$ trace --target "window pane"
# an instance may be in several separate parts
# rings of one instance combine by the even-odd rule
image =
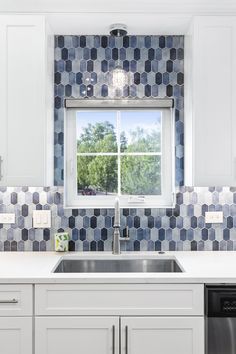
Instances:
[[[105,195],[117,193],[117,184],[118,186],[117,177],[117,169],[118,171],[117,162],[117,156],[77,156],[77,176],[78,194],[87,196],[92,195]]]
[[[140,111],[121,111],[121,125],[120,129],[121,133],[120,135],[121,151],[124,152],[161,152],[161,111],[148,111],[142,110]]]
[[[116,112],[110,111],[77,111],[76,116],[77,149],[78,153],[101,152],[117,152],[116,124]]]
[[[161,156],[121,156],[121,190],[122,194],[135,195],[161,195]]]

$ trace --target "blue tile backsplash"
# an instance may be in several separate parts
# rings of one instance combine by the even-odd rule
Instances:
[[[54,158],[55,168],[55,185],[59,186],[63,185],[63,146],[64,98],[104,99],[113,97],[109,87],[110,71],[118,65],[122,65],[125,70],[130,73],[131,81],[129,86],[125,88],[122,96],[131,99],[140,98],[171,97],[175,99],[176,145],[176,185],[181,187],[184,183],[183,179],[184,173],[184,151],[183,147],[184,141],[183,116],[184,100],[184,36],[128,36],[117,38],[110,36],[98,36],[55,36],[55,141],[55,154]]]
[[[70,251],[112,251],[112,241],[114,209],[63,209],[63,149],[64,97],[83,98],[111,98],[108,85],[109,71],[121,62],[125,70],[131,73],[132,81],[130,87],[124,89],[123,96],[133,98],[173,97],[175,101],[176,143],[176,183],[178,191],[176,198],[176,205],[174,209],[123,209],[120,214],[123,233],[127,224],[130,234],[130,241],[121,244],[122,250],[129,251],[143,251],[236,250],[236,188],[224,187],[195,188],[183,186],[184,138],[183,134],[184,40],[183,36],[127,36],[123,38],[116,38],[108,36],[56,36],[55,41],[55,154],[55,187],[28,187],[0,187],[0,212],[16,213],[16,223],[10,225],[0,224],[0,251],[49,251],[54,249],[54,232],[67,231],[70,236]],[[32,224],[32,214],[35,209],[52,210],[52,229],[33,229]],[[205,224],[205,211],[223,211],[224,219],[223,224]]]
[[[121,209],[121,226],[123,233],[127,224],[129,226],[130,242],[121,243],[122,250],[129,251],[161,251],[215,250],[236,250],[236,188],[224,187],[195,188],[191,187],[180,187],[179,191],[176,196],[176,205],[174,209]],[[53,250],[53,236],[55,232],[62,231],[70,232],[70,250],[81,251],[112,251],[112,241],[114,209],[76,209],[72,210],[63,208],[63,187],[47,187],[43,188],[23,187],[10,188],[0,187],[0,212],[12,212],[16,214],[16,223],[10,225],[0,224],[0,251],[48,251]],[[32,212],[36,209],[52,210],[52,229],[33,229],[32,224]],[[205,224],[205,211],[223,211],[224,219],[222,224]]]

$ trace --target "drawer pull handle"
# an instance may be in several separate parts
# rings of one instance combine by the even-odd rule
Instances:
[[[18,300],[13,298],[12,300],[0,300],[0,304],[11,304],[12,303],[13,304],[18,303]]]
[[[113,324],[112,329],[112,354],[115,354],[115,327]]]
[[[128,354],[128,326],[125,326],[125,353]]]

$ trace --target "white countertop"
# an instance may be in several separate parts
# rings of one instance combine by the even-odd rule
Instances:
[[[0,283],[236,283],[236,252],[201,252],[167,252],[163,255],[158,254],[158,252],[141,252],[123,253],[119,256],[115,256],[107,252],[73,252],[67,253],[43,252],[39,253],[33,252],[4,252],[0,253]],[[125,258],[175,258],[185,271],[182,273],[106,273],[108,274],[100,273],[69,273],[65,274],[61,273],[56,274],[52,272],[61,257],[98,258],[102,259],[107,258],[116,258],[120,257]]]

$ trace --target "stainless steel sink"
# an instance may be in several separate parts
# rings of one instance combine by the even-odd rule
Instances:
[[[168,273],[183,272],[177,262],[173,259],[104,259],[66,259],[62,259],[54,271],[54,273]]]

